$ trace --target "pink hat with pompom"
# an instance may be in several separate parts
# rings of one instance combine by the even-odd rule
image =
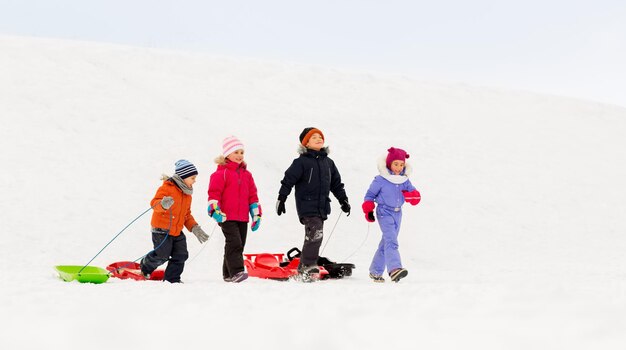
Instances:
[[[404,161],[410,157],[410,155],[403,150],[398,148],[397,148],[392,147],[388,149],[388,154],[386,158],[386,165],[390,170],[391,164],[394,160],[399,160]]]

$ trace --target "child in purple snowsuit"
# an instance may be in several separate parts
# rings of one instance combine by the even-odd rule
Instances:
[[[375,222],[374,211],[376,207],[376,213],[382,233],[382,238],[376,251],[369,269],[371,279],[375,282],[384,282],[383,274],[386,268],[392,281],[397,282],[408,275],[408,271],[402,267],[400,255],[398,248],[398,236],[402,218],[401,208],[405,201],[417,206],[421,198],[419,193],[411,183],[407,176],[411,173],[411,167],[405,162],[409,155],[402,149],[390,147],[386,158],[381,158],[378,167],[380,174],[374,178],[365,196],[362,208],[368,222]],[[375,203],[378,203],[377,209]]]

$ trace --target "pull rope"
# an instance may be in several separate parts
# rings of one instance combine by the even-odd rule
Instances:
[[[319,255],[322,255],[324,251],[326,246],[330,240],[335,229],[338,223],[340,218],[341,218],[342,212],[339,212],[339,214],[335,223],[330,233],[328,238],[325,243]]]
[[[158,203],[153,206],[149,208],[142,213],[134,219],[127,225],[104,246],[93,258],[78,271],[78,275],[79,274],[100,254],[123,232],[136,221],[141,217],[151,210],[157,205],[160,203]],[[170,218],[170,226],[171,224],[171,217]],[[171,216],[171,211],[170,210],[170,214]]]
[[[159,245],[147,253],[136,259],[131,262],[128,263],[123,266],[119,267],[114,270],[109,272],[108,275],[110,275],[114,273],[114,271],[119,273],[119,271],[131,266],[132,263],[134,263],[160,248],[165,242],[169,236],[169,234],[171,230],[173,220],[173,216],[172,209],[167,209],[170,213],[168,230],[163,239],[159,244]],[[158,203],[150,209],[155,207]]]
[[[360,250],[366,242],[368,238],[370,232],[370,228],[371,224],[368,223],[367,227],[367,231],[366,235],[364,239],[355,251],[349,255],[349,256],[342,260],[340,261],[346,262],[346,261]]]
[[[196,259],[196,257],[200,255],[200,254],[208,244],[212,237],[215,230],[218,226],[218,224],[216,223],[213,228],[210,234],[208,239],[204,245],[202,247],[189,261],[189,263],[190,263]]]

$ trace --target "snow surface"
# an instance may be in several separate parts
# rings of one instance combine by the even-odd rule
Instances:
[[[626,240],[625,233],[626,108],[554,96],[410,80],[406,78],[336,70],[323,67],[259,61],[60,40],[0,37],[0,102],[2,263],[0,347],[4,349],[269,348],[333,349],[621,349],[626,341]],[[246,144],[246,159],[257,182],[265,216],[259,232],[250,233],[246,251],[280,253],[302,244],[303,236],[291,195],[285,216],[278,217],[273,210],[283,172],[296,155],[298,134],[308,125],[323,129],[354,209],[351,216],[340,215],[336,200],[326,228],[324,257],[357,264],[352,278],[307,284],[251,279],[237,285],[221,281],[222,234],[205,214],[207,183],[223,138],[234,133]],[[148,208],[162,173],[172,173],[174,161],[184,157],[200,169],[192,210],[197,220],[212,237],[205,247],[188,235],[190,256],[181,285],[113,280],[101,285],[62,282],[57,276],[54,265],[84,265],[131,220]],[[368,185],[376,174],[376,160],[391,145],[408,149],[414,170],[412,181],[424,198],[417,207],[405,207],[399,247],[410,275],[400,283],[373,284],[367,277],[367,268],[381,234],[376,224],[368,227],[359,208]],[[151,249],[148,213],[122,234],[91,265],[103,267],[114,261],[136,259]]]

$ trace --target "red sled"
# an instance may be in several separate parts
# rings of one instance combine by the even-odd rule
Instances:
[[[262,253],[258,254],[245,254],[244,264],[250,277],[279,280],[288,280],[293,276],[298,274],[297,268],[300,261],[299,257],[295,258],[289,257],[289,260],[284,261],[284,254],[279,253],[275,254],[267,253]],[[324,268],[320,266],[319,279],[323,279],[329,274]]]
[[[122,279],[132,279],[140,281],[147,280],[142,274],[140,268],[140,264],[135,262],[122,261],[113,263],[107,266],[106,269],[111,272],[111,276]],[[164,277],[164,270],[159,269],[152,272],[150,276],[149,280],[156,280],[161,281]]]

